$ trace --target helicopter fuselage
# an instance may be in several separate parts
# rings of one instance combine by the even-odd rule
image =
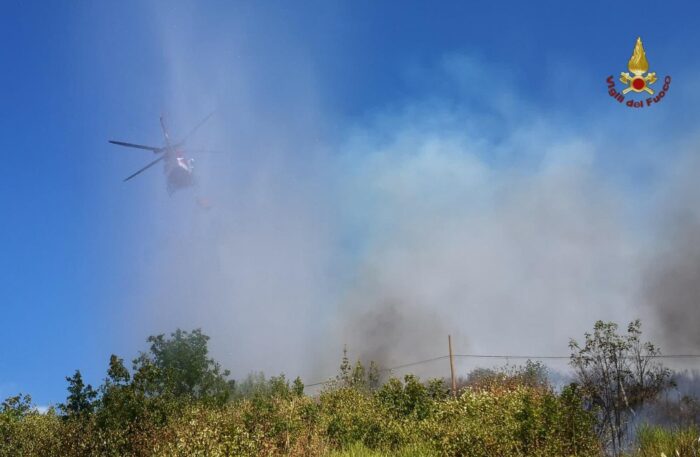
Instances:
[[[194,168],[193,164],[194,160],[186,158],[182,150],[173,149],[165,151],[166,157],[164,163],[164,170],[167,182],[167,191],[171,194],[177,190],[193,186],[195,183],[193,173]]]

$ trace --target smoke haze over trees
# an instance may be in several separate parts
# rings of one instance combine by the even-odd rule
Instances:
[[[599,5],[580,4],[558,28],[541,27],[533,9],[513,4],[512,27],[492,27],[506,18],[499,12],[464,6],[459,15],[413,7],[381,9],[333,4],[286,8],[276,4],[131,3],[127,6],[96,4],[26,10],[7,15],[7,43],[19,71],[5,73],[17,116],[8,117],[8,191],[3,193],[9,213],[6,273],[9,321],[37,322],[38,342],[6,353],[8,377],[0,386],[2,393],[33,382],[42,405],[59,401],[40,387],[80,366],[84,384],[100,385],[102,353],[135,353],[146,348],[143,336],[199,326],[212,336],[211,355],[240,379],[250,372],[284,373],[314,381],[328,378],[346,343],[352,356],[390,366],[446,354],[446,335],[451,333],[456,353],[554,355],[594,320],[626,322],[641,316],[647,329],[668,352],[697,352],[697,176],[698,91],[693,79],[675,75],[695,73],[681,43],[691,42],[697,28],[670,26],[687,16],[665,11],[669,32],[645,40],[653,68],[674,74],[674,82],[664,103],[644,111],[620,110],[605,93],[604,77],[628,58],[628,45],[582,29],[584,15],[618,37],[633,32],[634,20],[621,25]],[[147,142],[161,137],[157,116],[166,114],[173,137],[180,137],[212,109],[217,112],[188,145],[224,153],[193,155],[198,188],[167,196],[161,172],[155,167],[127,184],[120,180],[145,162],[141,151],[114,151],[105,140],[122,137]],[[24,336],[18,329],[7,328],[7,347]],[[424,367],[432,375],[449,373],[445,363]],[[467,358],[456,361],[462,376],[475,367]],[[411,27],[385,27],[394,14]],[[463,14],[483,18],[464,28]],[[208,211],[196,205],[200,196],[212,203]]]
[[[280,368],[306,378],[323,378],[345,343],[354,355],[389,365],[445,354],[445,337],[449,332],[462,352],[552,354],[553,347],[565,347],[570,335],[583,333],[585,323],[599,319],[621,321],[667,313],[677,315],[667,298],[654,298],[665,289],[678,289],[674,284],[648,290],[659,242],[654,238],[665,203],[691,196],[671,188],[672,177],[641,185],[638,194],[631,193],[628,182],[606,169],[612,153],[622,147],[625,122],[608,127],[604,119],[568,128],[565,120],[535,107],[508,76],[495,80],[483,75],[508,73],[496,64],[463,52],[442,54],[404,77],[420,89],[420,96],[389,106],[374,107],[363,115],[339,124],[324,102],[324,94],[314,74],[314,63],[292,41],[287,55],[276,49],[279,61],[252,58],[260,44],[236,39],[238,32],[214,27],[207,32],[214,45],[205,52],[191,44],[187,33],[190,16],[171,13],[161,28],[167,62],[172,111],[178,125],[187,125],[215,105],[218,113],[198,141],[231,154],[202,160],[199,166],[200,189],[214,204],[209,212],[182,210],[182,195],[175,206],[163,195],[153,201],[151,254],[138,265],[146,278],[136,303],[147,318],[140,324],[143,334],[191,322],[208,330],[222,344],[211,349],[221,359],[245,372]],[[688,340],[683,331],[669,335],[675,318],[657,320],[645,319],[651,331],[674,349]],[[285,65],[296,69],[279,82],[285,94],[269,109],[269,80],[262,77]],[[637,140],[632,146],[646,162],[659,144]],[[658,201],[644,201],[644,193],[667,195]],[[679,146],[675,158],[692,152],[692,147]],[[232,352],[231,347],[247,347],[247,352]],[[690,181],[698,169],[689,167]]]

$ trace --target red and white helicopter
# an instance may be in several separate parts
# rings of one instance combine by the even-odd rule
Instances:
[[[191,130],[181,141],[172,143],[163,116],[160,117],[160,121],[165,143],[163,147],[156,147],[113,140],[109,140],[109,143],[126,147],[148,150],[160,156],[156,159],[123,180],[126,182],[153,166],[159,162],[164,161],[164,171],[166,176],[167,190],[170,195],[177,190],[189,187],[195,185],[195,180],[193,175],[194,167],[194,159],[186,157],[183,147],[185,143],[201,126],[205,124],[214,113],[212,112]]]

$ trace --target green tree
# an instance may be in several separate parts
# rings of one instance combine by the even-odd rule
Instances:
[[[167,338],[163,334],[149,337],[147,341],[151,344],[149,352],[140,354],[134,361],[134,383],[147,394],[156,396],[167,395],[182,399],[194,399],[222,404],[226,402],[230,394],[230,385],[226,378],[231,374],[228,370],[222,370],[219,364],[208,356],[208,337],[198,329],[189,332],[178,329]]]
[[[368,368],[358,359],[353,366],[348,355],[347,345],[343,347],[343,355],[339,369],[339,373],[335,378],[335,386],[348,387],[365,391],[375,391],[381,386],[380,375],[380,370],[378,366],[374,361],[370,361]]]
[[[68,390],[69,394],[66,403],[59,406],[65,417],[74,418],[74,417],[81,418],[91,414],[94,410],[97,393],[90,384],[85,385],[79,370],[76,370],[74,376],[65,378],[69,382]]]
[[[293,382],[292,389],[293,394],[299,397],[302,397],[304,393],[304,387],[305,387],[300,377],[298,375],[294,380]]]
[[[123,365],[123,361],[124,360],[113,354],[110,357],[109,367],[107,372],[108,376],[106,383],[112,385],[122,386],[126,384],[130,381],[130,374],[127,368]]]
[[[586,450],[597,448],[597,441],[594,439],[595,435],[591,433],[595,426],[595,418],[592,412],[584,407],[584,399],[580,388],[577,383],[572,383],[563,388],[559,397],[561,406],[560,417],[555,422],[554,426],[558,428],[563,437],[566,444],[566,452],[562,455],[587,455]]]
[[[0,407],[0,416],[14,420],[18,420],[22,418],[32,410],[32,401],[30,395],[24,395],[20,393],[18,395],[9,397],[3,401]]]
[[[351,386],[360,389],[365,389],[367,386],[366,375],[366,371],[363,365],[360,360],[357,360],[355,365],[352,371],[350,380]]]
[[[380,386],[380,373],[379,366],[374,361],[370,361],[370,363],[367,375],[368,388],[372,391],[376,391]]]
[[[434,384],[429,390],[424,384],[423,385],[415,375],[405,375],[403,384],[399,379],[392,378],[379,389],[376,394],[376,398],[381,402],[394,417],[399,418],[407,417],[411,415],[418,419],[423,419],[428,416],[433,405],[431,395],[436,393]]]
[[[352,381],[351,371],[352,371],[351,365],[349,360],[347,347],[346,344],[343,348],[343,355],[340,367],[340,371],[336,379],[340,384],[346,386],[351,385]]]
[[[670,384],[670,371],[657,362],[660,350],[650,342],[641,342],[641,322],[637,320],[630,323],[627,329],[627,334],[619,334],[617,323],[597,321],[594,326],[593,333],[586,333],[583,346],[571,339],[569,346],[572,351],[570,362],[575,371],[578,383],[598,414],[599,434],[613,455],[618,456],[622,453],[629,417],[645,402],[654,398]]]
[[[143,416],[148,402],[142,392],[135,388],[128,370],[123,364],[123,360],[115,355],[111,355],[106,379],[100,389],[101,395],[97,410],[98,424],[104,428],[110,428],[125,429],[138,418]]]

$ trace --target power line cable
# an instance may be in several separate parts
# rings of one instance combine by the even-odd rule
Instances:
[[[557,360],[570,359],[572,356],[562,356],[546,355],[542,356],[526,355],[506,355],[484,354],[454,354],[453,357],[466,358],[488,359],[541,360]],[[417,361],[378,370],[380,372],[389,372],[395,370],[406,368],[449,358],[449,355],[445,355]],[[700,359],[700,354],[660,354],[656,355],[644,356],[649,358],[672,359],[686,358]],[[335,379],[327,379],[329,380],[307,384],[306,387],[312,387],[331,383]]]

